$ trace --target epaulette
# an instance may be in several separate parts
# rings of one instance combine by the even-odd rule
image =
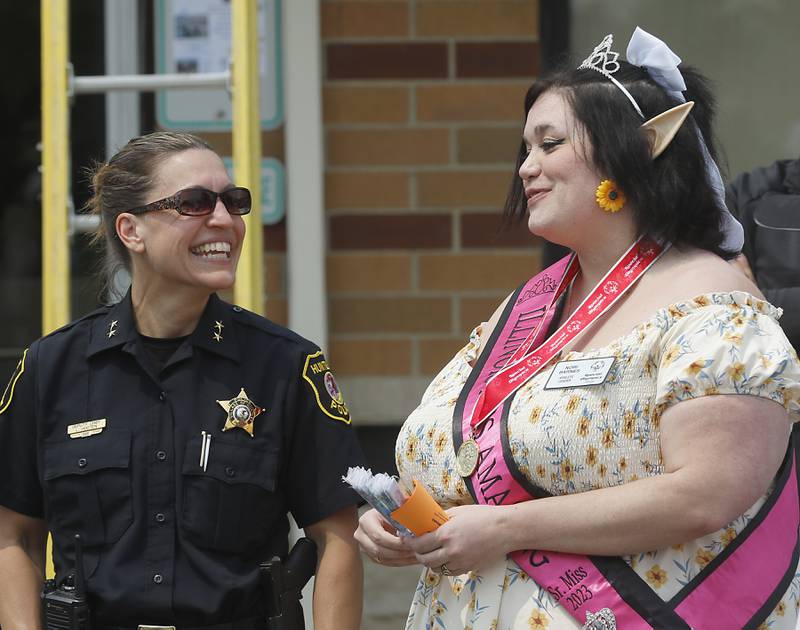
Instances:
[[[264,317],[237,305],[225,304],[233,311],[235,320],[239,323],[271,335],[283,338],[301,347],[302,349],[312,351],[317,349],[316,344],[287,328],[275,323]]]
[[[351,424],[350,414],[341,392],[322,350],[315,344],[289,329],[236,305],[226,305],[233,310],[235,322],[272,336],[276,336],[291,342],[304,358],[302,366],[302,379],[307,382],[313,395],[314,401],[324,415],[347,425]]]
[[[98,308],[67,324],[41,337],[42,340],[64,333],[74,328],[87,321],[91,321],[107,314],[114,305],[107,305]]]

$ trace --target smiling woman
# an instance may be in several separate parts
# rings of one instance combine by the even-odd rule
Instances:
[[[232,287],[245,233],[244,215],[252,209],[250,191],[233,184],[219,156],[203,140],[185,133],[159,132],[133,139],[111,159],[94,167],[89,208],[102,219],[95,241],[103,246],[108,277],[122,266],[131,276],[131,288],[117,303],[102,308],[32,344],[24,354],[0,405],[0,578],[10,586],[0,594],[0,624],[5,628],[39,625],[43,532],[51,531],[57,582],[63,582],[76,563],[75,534],[82,540],[84,572],[94,628],[134,628],[143,624],[233,630],[260,630],[279,614],[303,628],[302,613],[296,597],[271,590],[283,583],[261,584],[259,563],[288,556],[289,512],[318,548],[318,565],[307,541],[296,548],[306,556],[293,564],[316,569],[314,616],[320,627],[358,629],[361,609],[361,563],[354,540],[357,496],[339,481],[349,467],[364,464],[343,396],[319,347],[290,331],[218,298],[215,292]]]
[[[150,195],[160,179],[158,165],[186,151],[195,150],[212,152],[210,145],[201,139],[188,134],[161,133],[148,135],[133,139],[108,161],[96,164],[91,172],[91,186],[93,195],[86,204],[86,208],[101,219],[100,226],[94,236],[94,243],[101,246],[104,264],[104,269],[110,298],[115,298],[110,282],[116,272],[122,269],[131,272],[131,253],[118,236],[116,229],[116,218],[124,212],[135,214],[147,204],[149,195],[156,199],[155,194]]]
[[[405,630],[582,629],[794,628],[800,603],[797,429],[791,428],[800,418],[800,365],[777,321],[781,314],[727,261],[742,247],[742,228],[726,210],[710,132],[714,104],[705,81],[656,38],[636,28],[623,62],[608,35],[579,67],[565,67],[541,78],[528,90],[515,180],[506,205],[506,217],[575,252],[526,281],[475,329],[468,342],[436,376],[400,430],[395,451],[398,473],[405,484],[424,483],[451,518],[435,531],[419,537],[400,536],[373,510],[362,515],[356,537],[366,554],[386,566],[423,565]]]
[[[146,319],[138,318],[141,333],[156,337],[178,336],[190,333],[196,323],[197,312],[188,313],[186,318],[181,317],[181,305],[203,306],[207,293],[232,287],[245,233],[245,225],[241,216],[250,211],[250,193],[245,189],[234,187],[220,158],[208,148],[190,148],[165,157],[159,166],[157,178],[147,194],[144,205],[127,209],[114,217],[115,234],[130,256],[134,307]]]

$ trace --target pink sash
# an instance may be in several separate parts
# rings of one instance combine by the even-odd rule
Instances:
[[[800,551],[798,536],[800,509],[795,442],[794,434],[773,493],[747,527],[672,600],[665,602],[620,558],[583,556],[554,552],[520,551],[510,554],[511,558],[575,618],[582,624],[598,615],[616,620],[616,627],[628,630],[659,628],[753,628],[770,614],[793,578]],[[545,343],[556,308],[546,309],[570,261],[566,257],[526,282],[512,296],[459,397],[454,414],[453,434],[456,451],[470,434],[469,416],[488,380],[504,367],[532,330],[542,323],[532,347]],[[516,467],[507,442],[506,422],[511,398],[496,409],[474,434],[480,448],[478,466],[472,476],[465,480],[476,503],[499,505],[521,502],[547,494],[532,485]]]

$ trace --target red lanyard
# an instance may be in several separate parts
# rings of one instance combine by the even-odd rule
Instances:
[[[540,336],[540,329],[549,318],[544,316],[537,327],[514,353],[504,368],[488,380],[475,405],[470,421],[470,437],[461,444],[456,455],[456,467],[461,477],[469,477],[476,469],[479,458],[479,447],[476,439],[478,430],[494,411],[520,387],[537,373],[566,345],[586,329],[617,302],[636,281],[641,277],[670,245],[663,246],[648,237],[640,237],[617,262],[583,301],[565,323],[548,339],[529,353],[530,348]],[[573,258],[546,310],[550,310],[580,269],[577,260]]]
[[[619,260],[583,301],[569,318],[549,339],[528,354],[528,350],[536,338],[540,325],[549,318],[543,317],[539,325],[526,339],[509,360],[506,366],[488,381],[474,408],[470,423],[473,433],[482,422],[515,391],[543,368],[559,351],[593,323],[598,318],[613,306],[662,254],[668,246],[663,246],[648,237],[640,237]],[[572,260],[547,309],[550,309],[576,275],[579,268],[576,258]]]

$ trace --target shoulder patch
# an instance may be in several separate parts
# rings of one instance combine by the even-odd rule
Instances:
[[[307,356],[303,370],[303,377],[310,385],[313,391],[318,405],[322,412],[333,419],[341,421],[349,425],[351,420],[347,406],[322,351]]]
[[[6,387],[0,400],[0,415],[2,415],[8,408],[12,402],[14,390],[17,382],[25,370],[25,360],[28,350],[27,348],[23,354]]]

